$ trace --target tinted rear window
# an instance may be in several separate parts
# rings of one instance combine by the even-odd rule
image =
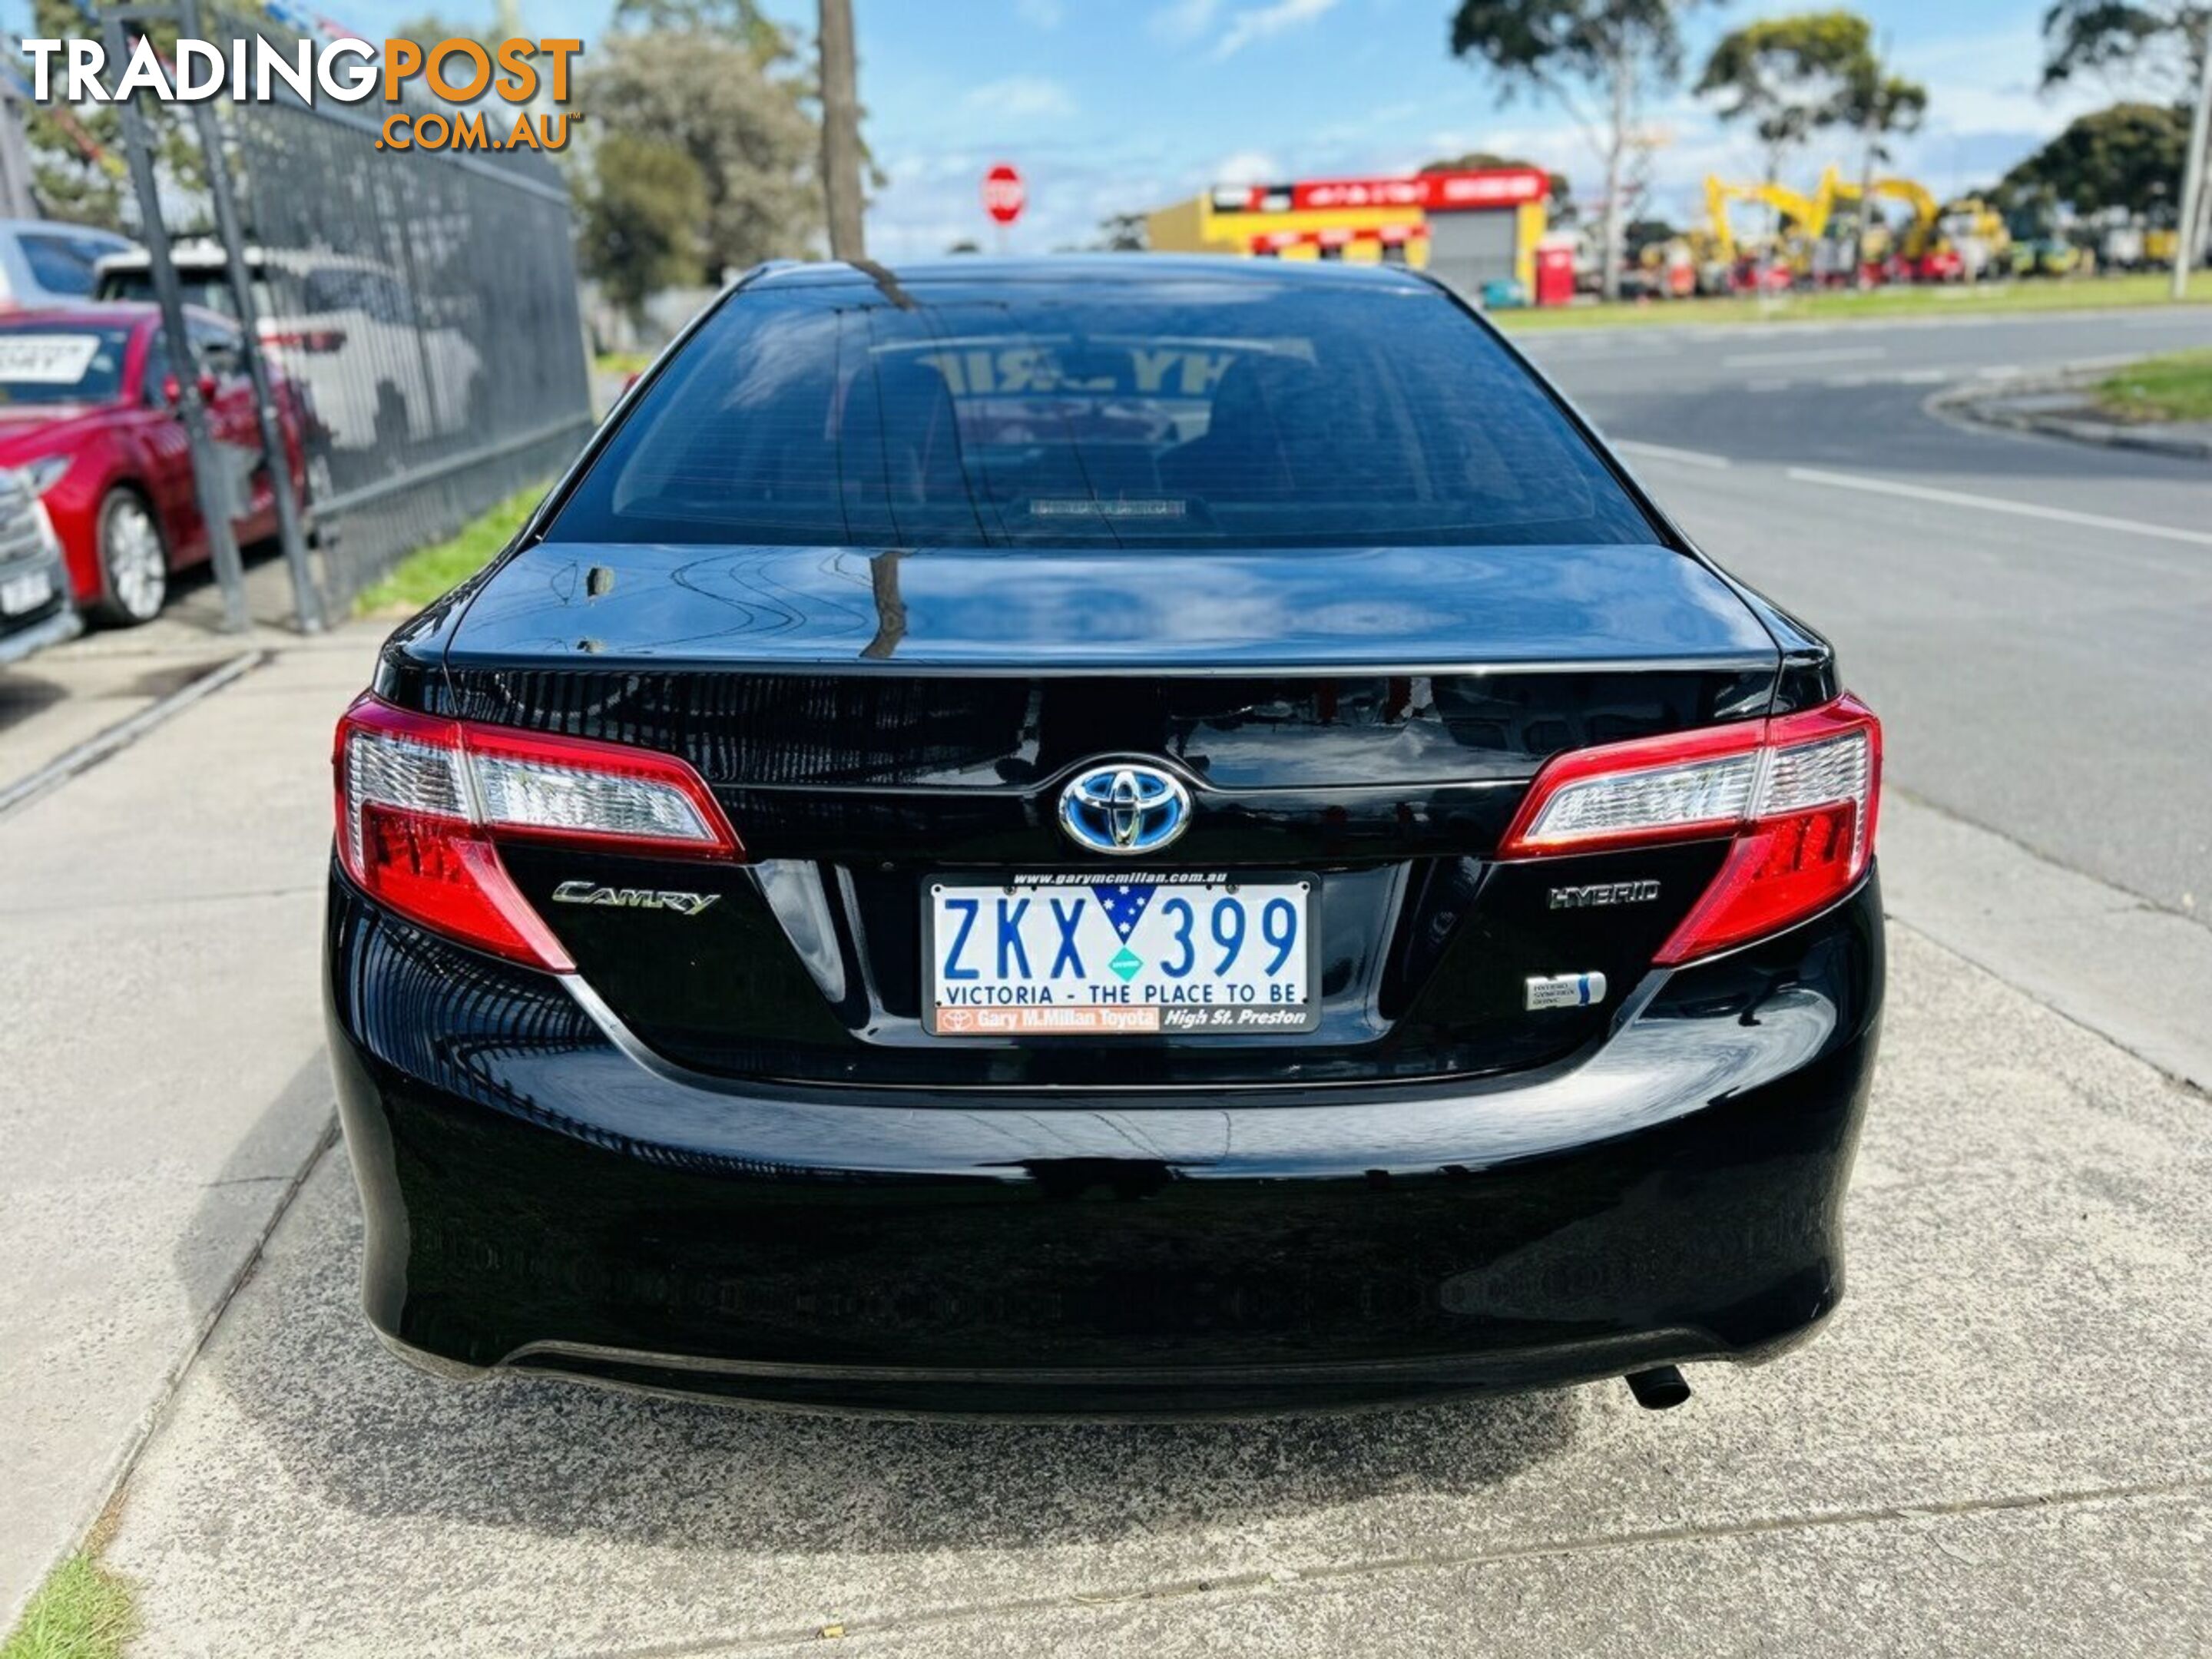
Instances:
[[[757,289],[732,297],[648,389],[550,527],[555,540],[850,545],[1369,545],[1387,542],[1612,544],[1654,540],[1652,527],[1542,390],[1480,327],[1435,291],[1167,278],[1156,283],[917,284],[892,296],[860,283]]]
[[[131,332],[127,327],[32,321],[0,324],[0,404],[107,402],[119,395]]]

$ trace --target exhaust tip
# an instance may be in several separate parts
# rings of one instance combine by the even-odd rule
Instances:
[[[1677,1366],[1667,1365],[1627,1374],[1625,1379],[1638,1404],[1649,1411],[1668,1410],[1686,1402],[1691,1396],[1692,1389]]]

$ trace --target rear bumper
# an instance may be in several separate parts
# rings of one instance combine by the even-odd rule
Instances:
[[[499,965],[389,921],[333,879],[329,1011],[342,1113],[367,1215],[366,1307],[387,1342],[451,1375],[501,1367],[799,1408],[1085,1417],[1329,1409],[1587,1381],[1668,1362],[1765,1358],[1805,1336],[1841,1293],[1840,1206],[1877,1043],[1882,968],[1879,899],[1871,879],[1839,907],[1772,941],[1653,981],[1604,1043],[1548,1072],[1438,1087],[1102,1099],[737,1089],[653,1063],[549,977]]]

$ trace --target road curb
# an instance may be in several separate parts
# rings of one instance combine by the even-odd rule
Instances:
[[[1996,428],[2033,433],[2101,447],[2156,453],[2187,459],[2212,461],[2212,441],[2165,432],[2157,422],[2132,427],[2114,422],[2082,420],[2052,413],[2005,409],[2005,399],[2075,390],[2112,372],[2110,365],[2068,367],[2051,374],[1968,383],[1941,390],[1928,400],[1931,410]]]

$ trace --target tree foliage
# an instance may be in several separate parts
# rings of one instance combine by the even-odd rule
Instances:
[[[763,13],[755,0],[617,0],[612,20],[617,30],[635,33],[668,32],[719,35],[743,45],[763,64],[775,64],[793,56],[797,47],[787,32]]]
[[[2046,88],[2085,74],[2100,75],[2176,98],[2194,96],[2212,27],[2212,6],[2204,0],[2052,0],[2043,18],[2045,55],[2043,80]]]
[[[597,176],[583,198],[580,233],[584,262],[613,301],[635,315],[650,295],[664,289],[697,283],[703,269],[700,228],[708,212],[706,184],[696,163],[683,149],[627,132],[605,136],[593,155]]]
[[[1148,216],[1141,212],[1124,212],[1110,215],[1099,222],[1097,235],[1091,246],[1096,252],[1145,252],[1149,246]]]
[[[1715,98],[1722,120],[1749,125],[1766,151],[1769,177],[1778,174],[1783,157],[1820,131],[1847,120],[1852,80],[1869,76],[1874,56],[1870,25],[1856,14],[1838,10],[1762,19],[1730,31],[1716,44],[1694,89],[1699,95]]]
[[[2076,118],[2063,131],[2005,174],[1992,193],[2003,207],[2064,204],[2084,214],[2113,207],[2137,210],[2163,202],[2166,222],[2172,222],[2187,144],[2190,122],[2186,112],[2152,103],[2124,102]]]
[[[1833,10],[1760,20],[1731,31],[1715,46],[1695,88],[1702,95],[1716,97],[1723,120],[1748,124],[1765,149],[1769,178],[1778,175],[1787,155],[1824,131],[1842,128],[1867,136],[1873,155],[1884,156],[1889,135],[1917,130],[1929,101],[1924,86],[1887,71],[1875,52],[1872,27],[1865,18],[1850,11]]]
[[[601,135],[592,158],[588,225],[664,225],[669,202],[691,190],[678,169],[661,160],[635,176],[627,163],[665,150],[688,159],[699,193],[696,239],[689,252],[689,280],[715,283],[724,270],[805,252],[816,243],[822,222],[822,197],[815,173],[819,129],[806,103],[811,88],[791,69],[785,47],[765,55],[751,43],[721,33],[701,29],[658,33],[618,33],[605,40],[580,78],[578,101]],[[580,254],[586,271],[613,287],[628,282],[615,246],[588,234]]]
[[[119,112],[112,104],[71,108],[58,94],[46,106],[24,101],[27,141],[31,154],[33,190],[43,211],[53,218],[130,232],[136,220]],[[176,193],[198,199],[206,188],[204,165],[193,135],[179,108],[146,96],[137,100],[147,118],[158,172]],[[39,38],[82,37],[97,31],[73,0],[32,0],[33,33]],[[149,30],[163,52],[173,61],[176,26],[164,23]],[[109,69],[109,82],[120,73],[120,65]]]
[[[1889,159],[1888,137],[1897,134],[1910,134],[1920,128],[1929,101],[1925,86],[1905,77],[1889,75],[1874,64],[1868,73],[1849,83],[1839,125],[1869,135],[1871,154],[1879,160]]]
[[[1451,21],[1451,51],[1455,57],[1479,58],[1498,76],[1503,90],[1535,89],[1571,100],[1574,86],[1606,82],[1623,59],[1638,60],[1659,81],[1671,83],[1680,76],[1682,57],[1680,17],[1687,8],[1680,0],[1462,0]]]
[[[1682,16],[1700,0],[1461,0],[1451,17],[1450,47],[1454,56],[1484,68],[1506,100],[1527,94],[1553,99],[1581,125],[1602,161],[1602,283],[1607,293],[1618,293],[1625,260],[1624,227],[1629,216],[1632,181],[1639,175],[1651,144],[1642,122],[1645,102],[1678,85],[1683,65]]]

